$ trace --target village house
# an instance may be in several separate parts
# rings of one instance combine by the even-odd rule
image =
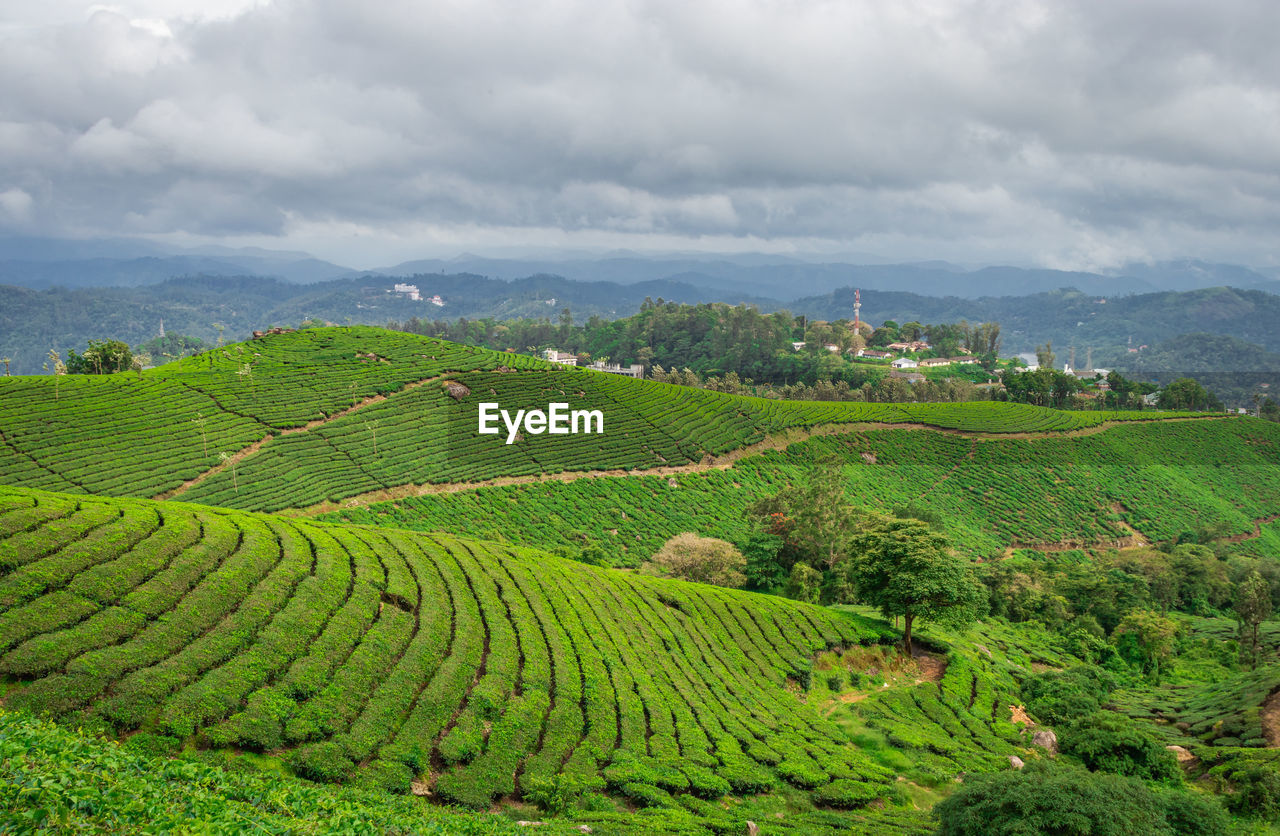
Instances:
[[[544,359],[554,363],[569,366],[577,366],[578,362],[577,357],[573,354],[552,349],[548,349],[543,352]]]
[[[893,356],[891,352],[884,351],[864,349],[858,352],[857,356],[872,359],[887,359]]]
[[[906,357],[896,359],[891,363],[892,367],[896,369],[916,368],[918,365],[917,361]]]
[[[585,368],[595,371],[621,375],[639,379],[643,378],[644,374],[644,366],[639,364],[632,364],[627,367],[622,366],[619,364],[607,364],[602,361],[596,361]]]
[[[930,347],[928,342],[918,341],[901,341],[888,344],[886,348],[896,351],[914,352],[927,351]]]
[[[918,366],[922,368],[949,366],[953,360],[946,358],[931,358],[919,361]]]
[[[900,372],[896,371],[890,373],[889,377],[896,379],[904,380],[911,384],[923,382],[927,379],[921,374],[913,372]]]
[[[956,357],[948,358],[950,363],[963,365],[974,364],[978,362],[976,358],[972,356],[960,356]]]

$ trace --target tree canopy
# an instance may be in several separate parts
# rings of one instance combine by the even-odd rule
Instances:
[[[952,553],[947,539],[919,520],[890,520],[882,526],[865,530],[852,538],[853,558],[843,564],[846,577],[861,601],[876,607],[887,617],[902,616],[904,624],[904,646],[911,653],[913,623],[918,618],[960,627],[976,617],[983,596],[981,587],[964,561]]]

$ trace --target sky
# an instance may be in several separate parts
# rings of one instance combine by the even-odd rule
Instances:
[[[706,0],[670,2],[619,0],[143,0],[96,4],[63,0],[0,0],[0,234],[69,237],[134,236],[180,245],[222,244],[304,250],[358,268],[415,258],[547,248],[665,252],[866,253],[903,261],[938,259],[1097,270],[1135,261],[1188,257],[1279,267],[1280,177],[1280,4],[1273,0],[1054,2],[1039,0]]]

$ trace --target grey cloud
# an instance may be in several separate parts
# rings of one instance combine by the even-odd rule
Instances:
[[[442,3],[297,0],[264,5],[225,19],[174,18],[162,26],[103,11],[81,21],[0,31],[0,193],[14,195],[0,214],[0,231],[189,233],[214,237],[292,235],[311,226],[412,230],[416,225],[474,231],[476,239],[532,243],[549,228],[646,242],[715,237],[883,244],[905,258],[1002,252],[1056,263],[1227,249],[1243,260],[1268,261],[1280,197],[1280,61],[1268,38],[1280,28],[1280,6],[1267,2],[1182,3],[952,2],[644,2]]]

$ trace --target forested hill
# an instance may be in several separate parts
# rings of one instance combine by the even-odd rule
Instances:
[[[556,329],[567,307],[574,323],[609,320],[627,319],[638,313],[647,298],[684,304],[714,302],[752,304],[766,313],[781,309],[783,303],[733,290],[698,288],[691,284],[665,280],[625,284],[575,281],[553,276],[535,276],[508,282],[469,274],[422,274],[409,278],[361,277],[304,285],[256,277],[185,277],[143,287],[37,291],[0,285],[0,356],[11,358],[11,372],[24,375],[41,371],[49,350],[82,351],[89,339],[119,339],[136,346],[158,335],[162,320],[166,331],[215,342],[220,328],[228,342],[247,338],[252,330],[299,323],[310,318],[336,323],[385,325],[389,322],[489,320],[482,344],[525,351],[534,343],[496,345],[489,338],[497,321],[546,321],[545,338],[563,336]],[[1226,336],[1280,353],[1280,296],[1262,291],[1221,288],[1104,298],[1070,289],[1032,295],[975,299],[924,296],[912,292],[863,290],[863,319],[876,325],[886,320],[929,323],[999,321],[1005,353],[1028,352],[1048,341],[1060,349],[1095,350],[1095,358],[1197,332]],[[852,318],[853,289],[847,288],[825,295],[798,300],[787,307],[815,321]],[[611,348],[608,333],[596,350],[618,360],[630,360],[624,339]],[[422,301],[388,291],[399,281],[417,285]],[[612,329],[624,335],[634,323],[621,322]],[[1217,369],[1229,357],[1207,358]],[[694,329],[685,337],[690,344],[700,337]],[[427,301],[439,294],[442,307]]]
[[[249,338],[251,331],[316,319],[333,323],[381,325],[414,317],[443,318],[555,318],[567,307],[579,318],[595,315],[611,319],[633,315],[649,296],[686,303],[714,301],[757,304],[769,310],[775,303],[733,290],[704,290],[685,283],[661,280],[622,285],[609,282],[581,282],[543,274],[509,282],[470,274],[434,274],[409,277],[368,276],[308,284],[297,284],[263,277],[187,276],[148,286],[37,290],[0,285],[0,356],[11,358],[11,373],[28,374],[40,372],[49,350],[82,350],[89,339],[118,339],[136,346],[158,335],[163,321],[164,330],[215,342],[220,328],[229,342]],[[398,282],[418,286],[422,300],[390,292]],[[438,294],[442,307],[427,301]]]
[[[1029,352],[1049,340],[1060,349],[1073,345],[1082,352],[1088,348],[1152,345],[1183,334],[1206,332],[1230,336],[1275,352],[1280,350],[1280,296],[1262,291],[1220,287],[1182,292],[1164,292],[1125,296],[1098,296],[1070,288],[1024,296],[985,297],[980,299],[923,296],[910,292],[907,285],[902,292],[862,291],[862,319],[875,324],[888,320],[899,322],[997,321],[1001,324],[1005,352]],[[822,319],[852,318],[854,289],[845,288],[829,294],[796,300],[790,307],[794,313]]]

